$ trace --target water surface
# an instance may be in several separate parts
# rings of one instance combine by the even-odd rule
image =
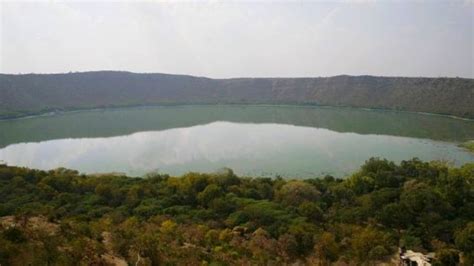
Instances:
[[[446,160],[458,165],[474,161],[474,155],[456,146],[457,142],[474,139],[474,122],[440,116],[343,108],[299,107],[285,106],[175,106],[88,111],[0,122],[0,159],[9,164],[45,169],[65,167],[88,173],[103,172],[122,172],[132,175],[141,175],[153,171],[177,175],[190,171],[211,172],[223,167],[230,167],[240,175],[310,177],[328,174],[343,176],[355,170],[367,159],[372,156],[381,157],[396,161],[417,157],[424,160]]]

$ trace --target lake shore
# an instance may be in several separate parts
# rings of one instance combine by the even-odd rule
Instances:
[[[474,140],[469,140],[471,141],[467,141],[463,143],[459,144],[459,148],[460,147],[467,149],[469,151],[474,153]]]

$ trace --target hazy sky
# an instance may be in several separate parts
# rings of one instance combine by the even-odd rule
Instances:
[[[158,2],[6,2],[0,0],[0,73],[42,73],[99,70],[125,70],[137,72],[158,72],[188,74],[213,77],[272,76],[328,76],[342,74],[360,75],[364,74],[398,76],[457,76],[474,78],[474,0],[457,0],[393,1],[373,0],[278,2],[182,2],[178,3]]]

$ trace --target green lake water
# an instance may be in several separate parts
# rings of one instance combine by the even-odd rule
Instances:
[[[178,175],[191,171],[212,172],[224,167],[232,168],[237,174],[257,176],[313,177],[328,174],[342,177],[354,171],[369,157],[381,157],[396,161],[417,157],[423,160],[443,160],[458,165],[474,161],[474,154],[456,146],[460,143],[474,138],[474,121],[434,115],[357,109],[301,106],[273,106],[203,105],[198,106],[146,107],[87,111],[66,113],[57,115],[0,121],[0,160],[9,165],[16,165],[42,169],[64,167],[78,170],[85,173],[118,172],[139,176],[149,172],[157,172]]]

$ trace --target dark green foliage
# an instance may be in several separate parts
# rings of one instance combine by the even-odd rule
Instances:
[[[14,243],[21,243],[25,241],[26,241],[26,239],[22,231],[19,229],[15,227],[11,227],[6,229],[2,232],[2,237],[7,240]]]
[[[474,264],[474,223],[472,219],[471,218],[471,222],[464,227],[463,229],[458,231],[455,239],[456,247],[464,253],[466,265],[469,265]]]
[[[459,265],[459,253],[457,250],[451,249],[442,249],[437,252],[436,256],[436,260],[434,264],[434,265],[453,266]]]
[[[474,164],[468,164],[459,168],[451,168],[437,162],[427,163],[414,159],[397,164],[372,157],[356,173],[344,180],[331,177],[306,180],[287,180],[280,178],[239,178],[228,168],[214,174],[189,173],[181,177],[153,175],[143,178],[132,178],[110,175],[81,175],[75,171],[64,169],[40,171],[16,167],[0,166],[0,244],[0,265],[48,264],[104,264],[104,253],[118,255],[133,265],[140,258],[145,265],[162,264],[196,264],[204,261],[217,264],[270,264],[289,263],[302,260],[309,264],[351,261],[361,264],[388,260],[400,246],[419,251],[433,251],[437,252],[436,263],[443,265],[453,265],[461,259],[469,263],[474,262],[474,181]]]

